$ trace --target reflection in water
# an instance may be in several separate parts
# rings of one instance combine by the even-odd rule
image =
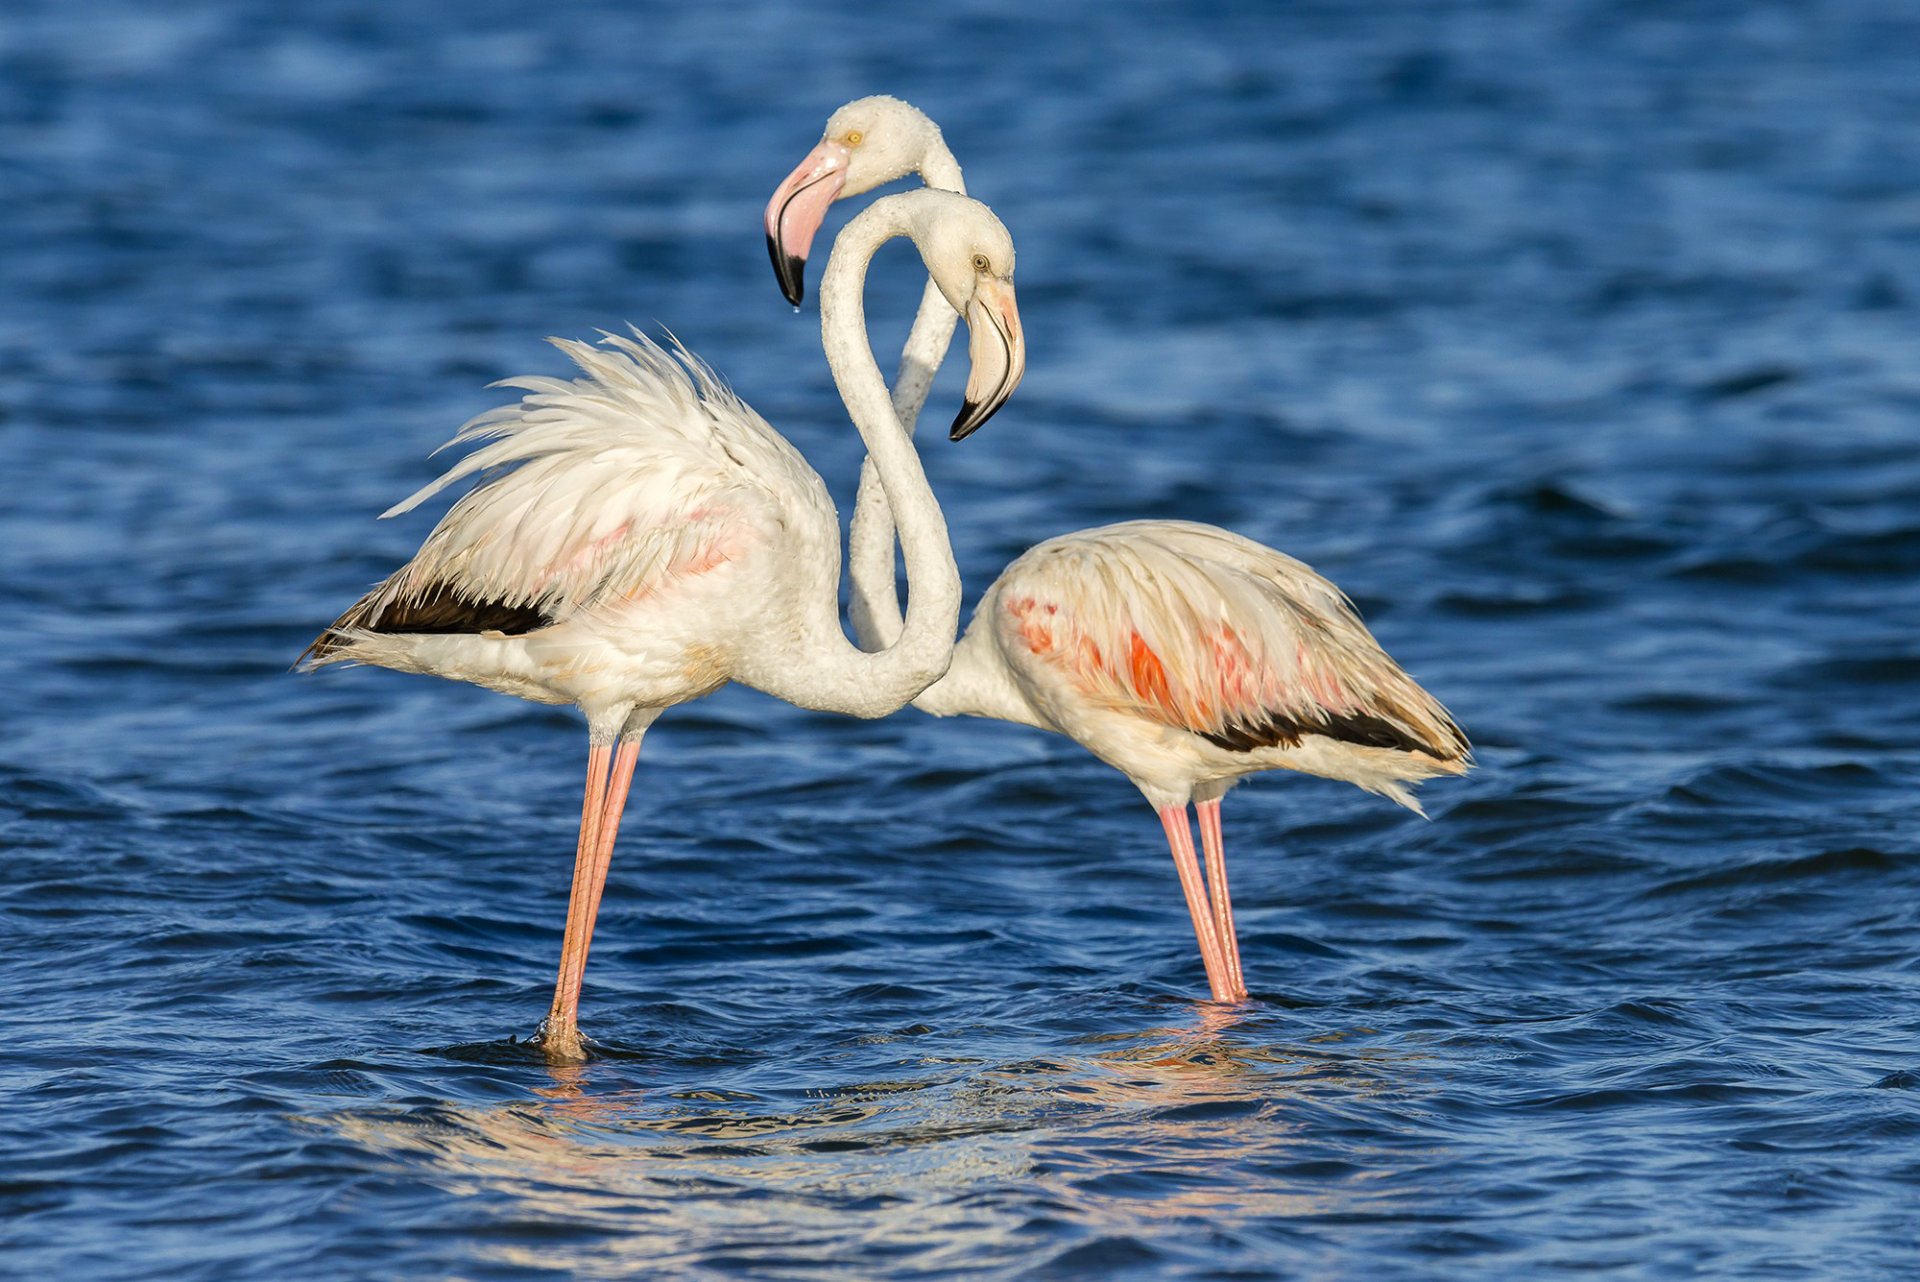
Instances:
[[[1260,1042],[1261,1015],[1204,1004],[1182,1025],[1083,1038],[1078,1053],[992,1065],[926,1054],[896,1061],[901,1077],[817,1090],[789,1074],[768,1094],[632,1083],[632,1064],[611,1060],[548,1069],[553,1082],[522,1104],[344,1112],[318,1120],[328,1130],[406,1165],[410,1174],[490,1207],[474,1247],[502,1263],[616,1276],[719,1256],[743,1266],[823,1263],[855,1236],[889,1260],[918,1268],[983,1267],[1024,1257],[1053,1237],[1065,1248],[1120,1233],[1136,1243],[1202,1221],[1215,1231],[1349,1211],[1383,1196],[1358,1181],[1327,1177],[1329,1160],[1355,1175],[1386,1165],[1384,1151],[1330,1143],[1319,1131],[1331,1110],[1404,1091],[1410,1055]]]

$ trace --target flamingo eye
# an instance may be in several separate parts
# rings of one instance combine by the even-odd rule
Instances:
[[[983,273],[990,270],[990,263],[986,255],[977,253],[972,257],[972,264],[975,270]]]
[[[862,142],[863,135],[861,131],[855,130],[847,133],[844,137],[844,142],[850,146],[857,146]]]

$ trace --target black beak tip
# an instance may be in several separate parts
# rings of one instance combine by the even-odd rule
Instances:
[[[772,235],[767,235],[768,249],[781,290],[789,303],[796,307],[800,306],[804,298],[804,281],[805,259],[787,254]]]
[[[968,400],[963,405],[950,430],[949,441],[958,442],[971,435],[997,412],[999,405],[984,408],[981,404]]]

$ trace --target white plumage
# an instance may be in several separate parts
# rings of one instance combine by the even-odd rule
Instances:
[[[604,337],[601,346],[552,339],[583,371],[574,381],[530,376],[503,382],[526,395],[469,422],[448,446],[486,442],[383,516],[399,516],[463,479],[492,474],[450,507],[412,559],[354,607],[314,646],[313,665],[356,661],[442,675],[544,702],[577,704],[601,737],[619,734],[634,709],[656,709],[708,693],[726,680],[743,646],[753,646],[774,626],[790,633],[794,563],[838,555],[837,517],[824,485],[798,452],[691,354],[677,347],[671,352],[638,335]],[[469,604],[461,623],[515,615],[519,626],[435,633],[394,631],[438,602]]]
[[[914,701],[922,710],[1023,720],[1065,733],[1129,776],[1157,808],[1185,804],[1197,792],[1218,792],[1245,774],[1282,767],[1349,781],[1419,811],[1405,784],[1458,770],[1466,746],[1446,711],[1386,656],[1337,587],[1295,559],[1218,527],[1179,521],[1135,521],[1071,533],[1039,544],[1015,560],[985,593],[947,676]],[[976,673],[1006,671],[1019,702],[967,707],[961,691],[994,689]]]
[[[511,467],[517,470],[467,494],[448,512],[408,567],[410,577],[430,582],[458,575],[474,590],[565,614],[598,604],[609,595],[658,578],[734,508],[761,514],[790,508],[816,526],[830,522],[832,509],[820,480],[794,448],[682,346],[664,350],[636,332],[632,339],[606,333],[600,347],[564,339],[551,340],[586,376],[572,381],[530,376],[497,384],[524,390],[525,397],[469,422],[449,445],[491,442],[472,451],[440,477],[382,515],[396,517],[465,478]]]

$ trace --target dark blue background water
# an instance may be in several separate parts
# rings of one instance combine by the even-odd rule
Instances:
[[[0,1264],[9,1275],[89,1279],[1122,1276],[1478,1279],[1599,1270],[1621,1277],[1901,1277],[1920,1267],[1920,746],[1920,129],[1920,10],[1902,2],[1187,5],[699,6],[13,0],[0,20],[0,448],[4,448],[0,919]],[[415,546],[430,521],[372,519],[437,470],[424,456],[514,373],[560,371],[541,335],[662,321],[713,362],[849,495],[857,454],[806,318],[779,303],[756,224],[761,203],[842,99],[882,90],[924,105],[1016,235],[1032,369],[1012,408],[965,447],[926,446],[972,590],[1042,536],[1136,515],[1211,519],[1300,555],[1350,588],[1391,650],[1460,715],[1484,769],[1428,788],[1431,825],[1340,785],[1272,776],[1234,794],[1226,814],[1252,1003],[1211,1009],[1158,825],[1130,786],[1065,741],[1001,724],[834,720],[736,690],[670,714],[649,739],[589,974],[586,1021],[605,1053],[584,1069],[553,1072],[514,1044],[546,1009],[568,881],[584,737],[572,717],[450,684],[371,671],[287,674],[304,641]],[[890,351],[917,289],[903,250],[874,283],[876,342]]]

